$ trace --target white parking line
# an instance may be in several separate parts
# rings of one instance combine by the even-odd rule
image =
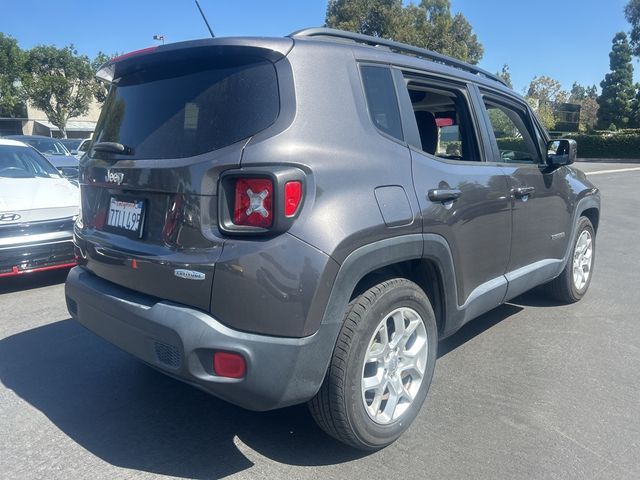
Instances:
[[[585,172],[587,176],[588,175],[595,175],[611,173],[617,173],[635,171],[640,171],[640,167],[633,167],[631,168],[614,169],[595,171],[589,172]]]

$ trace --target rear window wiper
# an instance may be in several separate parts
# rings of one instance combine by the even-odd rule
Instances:
[[[92,146],[93,150],[102,152],[122,154],[125,155],[133,155],[134,151],[131,147],[115,142],[99,142]]]

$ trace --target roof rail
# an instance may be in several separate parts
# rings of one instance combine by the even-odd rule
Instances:
[[[466,71],[473,74],[482,76],[508,86],[505,81],[498,76],[487,71],[457,59],[425,49],[394,41],[376,37],[334,29],[321,27],[307,28],[291,33],[288,37],[325,37],[349,40],[358,43],[375,47],[380,46],[386,47],[397,53],[407,54],[439,63],[452,67]]]

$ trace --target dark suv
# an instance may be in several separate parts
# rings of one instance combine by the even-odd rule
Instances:
[[[102,68],[98,76],[112,84],[90,150],[81,163],[82,214],[74,228],[79,266],[71,271],[65,288],[69,313],[94,332],[157,369],[237,405],[258,411],[307,402],[317,423],[333,437],[361,449],[376,449],[391,443],[412,423],[427,395],[435,365],[438,340],[455,333],[464,323],[542,283],[553,295],[569,303],[583,297],[591,281],[600,203],[598,191],[580,171],[569,167],[577,155],[574,141],[551,140],[524,100],[489,73],[440,54],[380,39],[328,29],[307,29],[283,38],[219,38],[166,45],[117,57]]]

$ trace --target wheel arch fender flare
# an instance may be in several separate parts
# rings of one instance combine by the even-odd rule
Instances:
[[[577,202],[574,211],[572,219],[570,239],[567,245],[567,249],[561,263],[561,267],[558,271],[558,275],[563,271],[570,257],[576,238],[578,225],[578,221],[585,211],[593,209],[598,210],[598,217],[600,217],[600,206],[601,204],[598,190],[594,188],[585,192]]]
[[[323,359],[322,366],[322,379],[326,373],[344,319],[344,315],[350,300],[351,296],[359,281],[369,273],[383,267],[410,260],[428,259],[436,264],[441,277],[445,312],[453,313],[459,311],[456,307],[456,289],[455,274],[452,256],[448,244],[444,238],[435,234],[411,234],[381,240],[359,247],[346,257],[339,269],[330,294],[320,326],[331,340],[323,347],[324,351],[319,357]]]

